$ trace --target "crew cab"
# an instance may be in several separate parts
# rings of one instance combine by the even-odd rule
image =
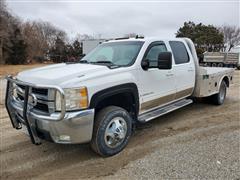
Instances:
[[[63,144],[69,144],[90,143],[93,150],[103,156],[112,156],[123,150],[128,143],[134,127],[139,123],[144,123],[192,103],[194,97],[208,97],[217,105],[223,104],[226,94],[227,87],[232,83],[234,70],[230,68],[200,67],[193,42],[186,38],[167,39],[155,38],[129,38],[131,39],[113,40],[102,43],[84,57],[77,63],[62,63],[20,72],[17,76],[7,76],[6,107],[14,128],[19,129],[25,126],[33,144],[41,144],[41,139]]]

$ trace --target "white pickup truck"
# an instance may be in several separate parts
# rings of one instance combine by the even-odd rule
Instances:
[[[166,40],[158,38],[148,38],[144,39],[133,38],[129,39],[114,40],[103,43],[93,50],[77,63],[68,64],[64,63],[34,69],[22,72],[15,77],[9,75],[7,78],[6,105],[13,127],[19,129],[26,127],[33,144],[40,144],[42,139],[48,140],[56,143],[67,144],[90,143],[93,150],[103,156],[110,156],[119,153],[128,143],[133,130],[136,124],[147,122],[155,118],[187,105],[193,102],[192,97],[210,97],[215,104],[219,105],[223,103],[226,95],[226,90],[232,82],[234,69],[228,68],[199,67],[197,58],[193,42],[186,38]]]

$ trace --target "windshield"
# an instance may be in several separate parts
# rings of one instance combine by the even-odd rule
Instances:
[[[92,63],[107,64],[119,66],[127,66],[133,64],[144,42],[138,41],[126,41],[122,42],[111,42],[102,44],[97,47],[84,57],[83,58],[80,62]]]

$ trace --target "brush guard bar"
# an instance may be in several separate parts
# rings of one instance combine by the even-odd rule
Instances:
[[[24,121],[32,143],[37,145],[42,143],[38,135],[36,128],[37,127],[35,119],[54,121],[58,121],[62,120],[65,116],[66,112],[65,101],[65,95],[63,89],[57,86],[47,85],[40,85],[29,83],[23,82],[16,79],[9,75],[9,76],[6,77],[7,83],[5,102],[5,105],[11,121],[13,128],[17,129],[17,130],[22,128],[22,122],[17,118],[16,111],[17,107],[13,105],[16,100],[13,94],[14,88],[14,84],[19,85],[25,85],[24,100],[22,109],[20,108],[22,110],[23,114],[23,119]],[[50,116],[37,114],[32,111],[33,107],[29,102],[29,98],[30,88],[34,88],[32,87],[36,88],[51,89],[53,89],[59,92],[61,97],[61,111],[58,115]]]

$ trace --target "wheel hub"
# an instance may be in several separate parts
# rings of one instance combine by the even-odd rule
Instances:
[[[121,117],[117,117],[113,119],[112,119],[108,125],[105,131],[105,137],[104,137],[106,145],[110,147],[111,148],[117,147],[119,145],[123,142],[126,136],[127,129],[127,125],[125,120]]]

